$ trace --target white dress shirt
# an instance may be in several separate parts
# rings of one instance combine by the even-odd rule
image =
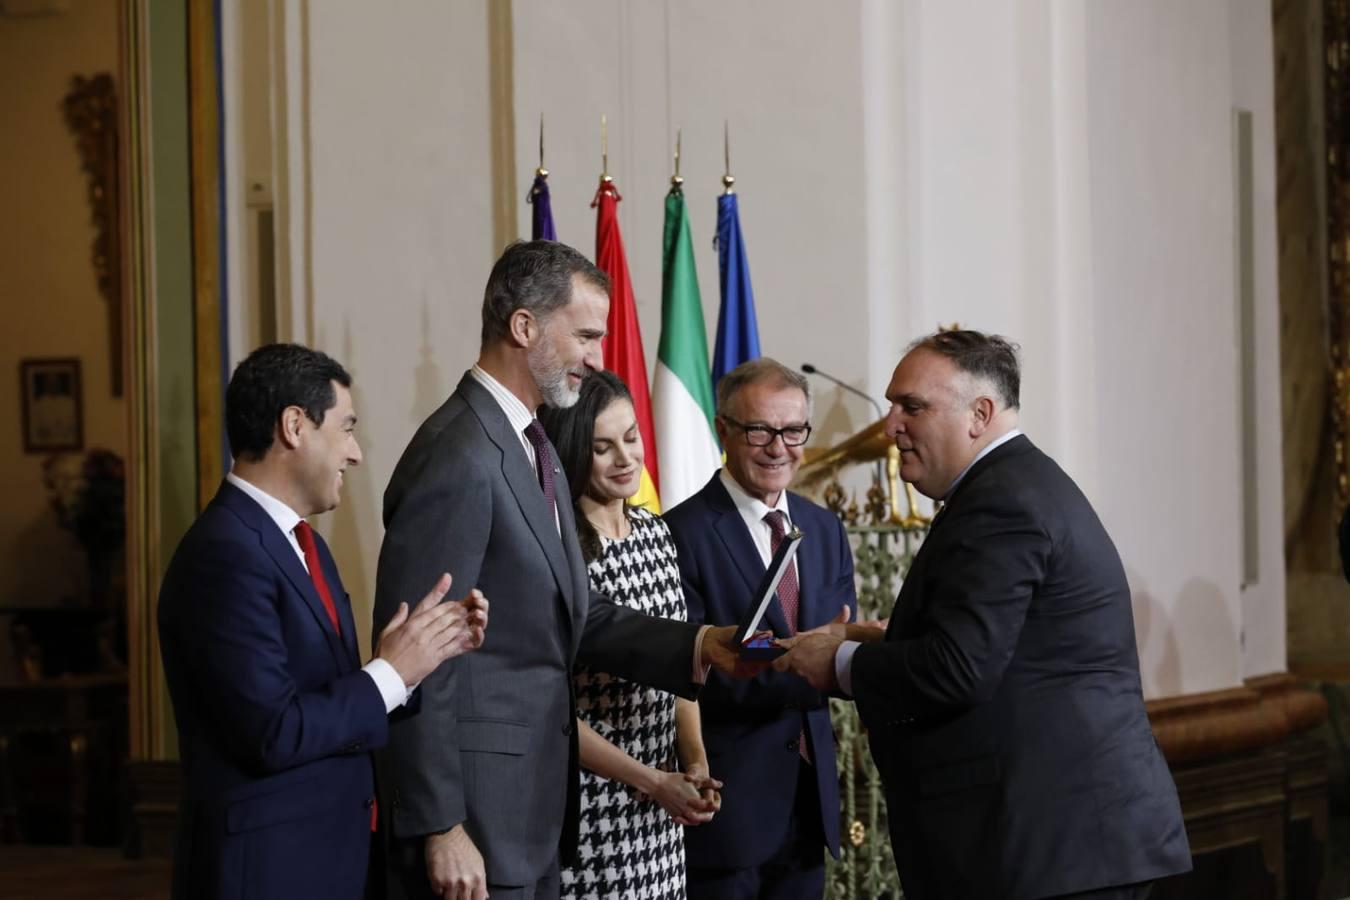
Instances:
[[[841,693],[852,696],[851,675],[851,665],[853,657],[860,643],[855,641],[844,641],[836,651],[835,662],[836,679]],[[955,478],[943,496],[944,501],[950,496],[973,466],[994,450],[1021,434],[1020,429],[1014,428],[992,441],[981,450],[977,455]]]
[[[230,471],[226,476],[226,480],[257,502],[274,522],[290,544],[305,571],[310,571],[294,530],[302,518],[286,504]],[[373,680],[385,704],[386,712],[390,712],[406,703],[411,693],[394,667],[383,659],[376,657],[363,667],[363,671]]]

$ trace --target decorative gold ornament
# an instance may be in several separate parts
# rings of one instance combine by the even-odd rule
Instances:
[[[860,820],[854,819],[849,828],[849,840],[853,847],[857,848],[862,846],[866,839],[866,827]]]
[[[99,291],[106,303],[109,328],[110,374],[113,397],[123,394],[122,373],[122,265],[120,213],[118,113],[116,91],[111,73],[100,73],[89,77],[75,76],[63,103],[66,123],[75,135],[83,169],[88,179],[88,199],[95,231],[92,258]]]

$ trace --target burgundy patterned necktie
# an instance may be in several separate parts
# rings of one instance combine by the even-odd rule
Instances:
[[[800,603],[800,588],[794,558],[788,565],[778,585],[776,593],[791,635],[797,634]],[[777,552],[786,534],[786,516],[781,510],[771,510],[763,518],[771,530],[771,554]],[[798,738],[799,753],[804,761],[811,762],[804,726]]]
[[[791,634],[796,635],[798,628],[799,606],[799,584],[794,560],[790,562],[777,588],[777,596]],[[786,534],[786,515],[778,510],[772,510],[763,517],[771,530],[771,554],[777,552]]]
[[[524,430],[524,435],[535,450],[536,473],[545,497],[552,511],[556,514],[556,505],[554,471],[554,465],[547,435],[541,423],[537,419],[533,419]]]

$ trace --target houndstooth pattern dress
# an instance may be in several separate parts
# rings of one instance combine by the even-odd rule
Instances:
[[[582,770],[580,824],[577,866],[562,870],[562,897],[580,900],[682,900],[685,896],[685,860],[682,830],[655,801],[640,797],[634,788]],[[651,615],[681,620],[687,618],[673,541],[665,523],[644,509],[632,510],[630,536],[620,540],[602,538],[603,552],[588,568],[591,586],[621,604]],[[672,771],[676,768],[675,696],[601,673],[583,672],[576,676],[579,715],[595,731],[644,765]]]

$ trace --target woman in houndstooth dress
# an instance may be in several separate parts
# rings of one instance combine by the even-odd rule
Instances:
[[[709,777],[696,704],[607,674],[585,671],[576,676],[582,773],[579,846],[577,864],[562,871],[562,895],[566,898],[672,900],[685,898],[685,864],[682,827],[710,820],[720,802],[719,783]],[[642,443],[628,390],[614,374],[605,372],[587,377],[574,407],[541,411],[541,417],[572,488],[579,534],[592,586],[618,603],[651,615],[684,620],[686,615],[674,545],[666,525],[658,517],[624,502],[638,491],[643,465]]]

